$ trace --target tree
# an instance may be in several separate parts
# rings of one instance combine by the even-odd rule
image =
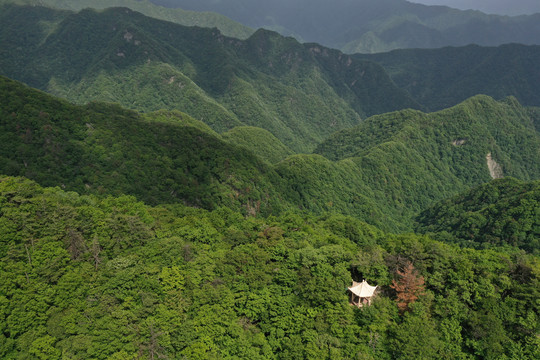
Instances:
[[[61,354],[60,350],[54,347],[54,342],[55,344],[56,339],[48,335],[39,338],[34,341],[29,348],[29,352],[34,358],[39,359],[60,359]]]
[[[418,296],[423,294],[425,289],[423,276],[420,275],[411,262],[407,262],[407,263],[402,271],[398,270],[396,273],[398,277],[398,280],[394,279],[391,286],[397,293],[397,299],[396,299],[399,310],[402,312],[409,310],[409,305],[415,302],[418,298]]]

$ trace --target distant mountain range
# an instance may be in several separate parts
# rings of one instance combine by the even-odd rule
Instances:
[[[485,94],[500,100],[507,96],[515,96],[523,105],[532,106],[540,106],[540,46],[527,46],[516,44],[509,44],[496,47],[482,47],[475,45],[471,45],[463,47],[449,47],[438,49],[410,49],[396,50],[386,53],[366,55],[354,55],[359,59],[374,61],[383,66],[397,85],[408,92],[415,100],[424,106],[426,110],[433,111],[440,110],[454,105],[476,94]]]
[[[165,6],[182,8],[188,10],[217,12],[252,28],[266,27],[286,35],[291,35],[302,41],[315,42],[350,53],[368,53],[381,52],[402,48],[435,48],[447,46],[464,46],[472,43],[484,46],[495,46],[507,43],[540,44],[540,14],[512,17],[492,15],[487,15],[478,11],[464,11],[442,6],[428,6],[401,0],[278,0],[271,1],[257,0],[248,1],[236,0],[151,0],[152,2]]]
[[[152,17],[188,26],[217,27],[224,35],[244,39],[248,38],[256,29],[261,27],[277,31],[283,35],[296,37],[300,42],[316,42],[328,47],[340,49],[346,53],[376,53],[405,48],[436,48],[448,46],[465,46],[471,44],[486,46],[496,46],[508,43],[519,43],[528,45],[539,44],[540,34],[540,14],[510,17],[484,14],[478,11],[464,11],[442,6],[428,6],[400,0],[315,0],[279,0],[268,2],[257,0],[248,1],[234,0],[211,1],[207,0],[53,0],[0,0],[0,4],[11,3],[22,5],[38,5],[77,11],[86,8],[101,9],[118,6],[126,7]]]
[[[191,11],[180,9],[171,9],[156,5],[148,0],[71,0],[67,1],[61,0],[0,0],[0,5],[5,4],[10,4],[40,6],[45,6],[60,9],[75,11],[79,11],[86,8],[101,9],[112,7],[126,7],[150,17],[176,23],[187,26],[197,26],[201,27],[218,28],[224,35],[243,39],[247,38],[256,31],[234,21],[223,15],[213,12],[205,12]]]
[[[133,11],[110,10],[100,13],[87,10],[80,14],[37,7],[23,7],[9,6],[0,15],[3,26],[0,30],[1,47],[0,73],[78,103],[96,100],[117,102],[129,108],[145,111],[164,109],[179,109],[205,122],[219,133],[240,125],[261,127],[269,131],[294,152],[308,152],[333,132],[355,125],[359,120],[368,116],[409,107],[429,111],[436,111],[455,105],[476,94],[487,94],[499,100],[512,95],[525,106],[540,106],[540,46],[508,45],[497,47],[466,46],[435,49],[408,49],[370,55],[348,55],[314,44],[302,44],[269,31],[261,30],[245,41],[224,37],[212,29],[190,28],[144,17]]]
[[[536,0],[515,0],[511,1],[503,0],[496,1],[476,0],[411,0],[411,2],[424,4],[427,5],[442,5],[465,10],[469,9],[478,10],[488,14],[511,15],[522,15],[540,13],[540,3]]]

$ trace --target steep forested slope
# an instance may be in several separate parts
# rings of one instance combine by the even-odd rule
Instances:
[[[259,157],[268,161],[271,163],[276,163],[293,154],[293,151],[288,148],[269,132],[261,128],[244,126],[239,126],[221,134],[222,138],[231,143],[246,147]]]
[[[446,46],[463,46],[473,43],[486,46],[494,46],[506,43],[539,44],[540,34],[540,14],[511,17],[505,16],[487,15],[477,11],[463,11],[441,6],[427,6],[402,0],[278,0],[271,1],[259,0],[245,1],[241,0],[150,0],[155,3],[173,7],[199,11],[216,11],[253,28],[268,27],[287,35],[291,34],[302,40],[319,43],[351,53],[359,52],[363,53],[380,52],[403,48],[434,48]]]
[[[271,167],[245,149],[225,142],[205,125],[181,113],[164,111],[143,115],[112,105],[93,103],[86,106],[74,106],[5,78],[0,78],[0,173],[26,176],[48,186],[58,186],[83,193],[127,194],[136,195],[139,199],[152,204],[181,202],[207,208],[225,205],[251,213],[278,211],[283,208],[280,196],[283,191],[283,183]]]
[[[473,45],[462,47],[451,47],[425,50],[419,49],[396,50],[391,52],[371,55],[356,55],[361,59],[365,59],[377,62],[383,66],[397,85],[406,90],[418,102],[431,111],[440,110],[457,104],[474,95],[483,94],[491,96],[497,99],[502,99],[507,96],[515,96],[523,105],[532,106],[540,106],[540,66],[540,46],[527,46],[516,44],[510,44],[497,47],[482,47]]]
[[[56,11],[44,8],[7,6],[0,14],[0,20],[4,25],[0,30],[0,70],[2,74],[79,103],[85,103],[90,100],[114,101],[134,110],[151,111],[163,108],[181,110],[208,124],[217,131],[224,131],[241,124],[265,128],[293,150],[308,152],[332,132],[355,125],[365,116],[418,105],[402,90],[398,89],[380,66],[370,62],[357,61],[339,52],[316,45],[301,45],[296,41],[268,31],[260,30],[245,41],[225,37],[215,29],[191,28],[149,18],[124,8],[111,9],[100,12],[85,10],[77,14]]]
[[[0,177],[0,321],[0,356],[4,359],[87,359],[188,358],[287,359],[291,358],[336,359],[393,359],[502,358],[537,359],[539,355],[539,259],[513,250],[503,252],[462,249],[415,235],[399,236],[386,234],[356,220],[342,216],[318,217],[287,215],[265,219],[246,218],[226,208],[212,212],[176,205],[150,208],[128,196],[114,197],[83,196],[55,188],[43,188],[25,179]],[[353,280],[366,279],[379,288],[371,307],[359,309],[349,305],[346,290]],[[420,285],[403,290],[393,285],[410,281]],[[405,310],[398,311],[397,300],[407,298]]]
[[[394,212],[393,218],[417,211],[433,202],[487,181],[494,176],[513,176],[523,179],[538,179],[540,175],[540,136],[534,127],[528,111],[511,98],[498,103],[486,96],[476,96],[453,108],[430,114],[409,110],[376,116],[368,119],[356,128],[337,133],[317,148],[316,152],[332,160],[344,159],[336,164],[358,169],[356,177],[372,190],[371,196],[378,203],[388,206],[386,213]],[[305,171],[300,168],[297,173]]]
[[[454,108],[431,114],[408,110],[371,117],[355,129],[338,133],[318,148],[319,155],[293,155],[273,165],[260,159],[250,151],[256,143],[275,148],[263,157],[272,163],[287,155],[287,149],[258,129],[240,128],[220,136],[205,125],[180,113],[163,111],[142,115],[111,105],[92,103],[86,106],[73,106],[2,77],[0,106],[2,131],[0,172],[9,175],[26,176],[45,185],[59,185],[83,193],[132,194],[149,203],[183,202],[207,208],[229,206],[249,214],[276,214],[284,209],[302,209],[317,213],[334,212],[349,214],[386,229],[409,230],[412,217],[432,203],[492,179],[490,175],[511,175],[525,180],[540,178],[540,137],[533,127],[529,111],[511,99],[499,103],[485,96],[475,97]]]
[[[63,0],[0,0],[0,4],[14,4],[23,5],[46,6],[59,9],[78,11],[86,8],[101,9],[112,7],[126,7],[154,18],[174,22],[186,26],[215,27],[219,29],[224,35],[243,39],[247,38],[255,31],[222,15],[216,13],[189,11],[181,9],[171,9],[158,6],[147,0],[71,0],[67,1]]]
[[[298,158],[279,164],[280,174],[274,167],[258,158],[249,150],[258,139],[265,135],[263,130],[241,128],[225,134],[224,140],[202,123],[180,113],[163,111],[142,115],[112,105],[93,103],[86,106],[74,106],[5,78],[0,78],[0,119],[2,127],[0,150],[0,173],[28,177],[44,185],[62,187],[82,193],[107,194],[131,194],[150,204],[181,202],[209,209],[222,206],[238,209],[249,215],[279,213],[285,209],[301,209],[315,212],[336,211],[353,214],[374,224],[397,227],[395,219],[390,219],[368,195],[370,191],[356,175],[355,169],[344,169],[319,156],[328,171],[324,179],[332,189],[317,188],[323,167],[315,166],[299,176],[294,174]],[[308,195],[299,192],[306,183],[315,190]],[[302,167],[311,162],[308,154],[299,163]],[[285,156],[284,152],[274,149],[275,156]],[[268,146],[280,144],[270,140]],[[263,157],[271,161],[271,153]],[[334,198],[335,205],[327,196]],[[237,141],[238,136],[246,141]]]
[[[438,237],[447,241],[453,241],[466,246],[482,247],[511,245],[520,247],[530,252],[540,254],[540,181],[528,182],[523,182],[510,178],[505,178],[491,182],[441,202],[423,212],[418,218],[417,230],[421,232],[441,233]]]

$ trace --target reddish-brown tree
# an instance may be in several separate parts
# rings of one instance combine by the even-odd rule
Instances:
[[[423,276],[420,275],[411,262],[407,262],[402,271],[398,270],[396,273],[398,280],[394,279],[391,286],[397,292],[397,299],[396,299],[399,310],[402,312],[409,310],[409,305],[416,301],[420,295],[424,293],[425,288]]]

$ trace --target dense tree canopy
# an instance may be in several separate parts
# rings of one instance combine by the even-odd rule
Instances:
[[[540,181],[524,182],[511,178],[507,178],[494,181],[473,189],[465,193],[441,202],[426,210],[418,218],[417,230],[424,232],[434,232],[438,238],[459,243],[466,246],[472,246],[477,248],[510,245],[519,247],[529,252],[540,254]]]
[[[462,249],[418,235],[389,235],[354,219],[338,215],[318,217],[290,214],[264,219],[247,218],[224,207],[211,212],[178,205],[148,207],[130,196],[110,197],[82,196],[56,188],[43,188],[27,179],[4,177],[0,180],[0,278],[0,356],[4,359],[54,359],[221,358],[266,359],[305,358],[320,359],[359,358],[366,359],[503,358],[538,359],[539,303],[539,259],[514,249],[503,251]],[[425,280],[425,289],[405,314],[398,313],[397,295],[390,286],[409,262]],[[348,304],[347,285],[361,277],[381,288],[371,307],[358,309]]]
[[[243,41],[223,36],[217,29],[190,28],[152,19],[124,8],[74,13],[38,7],[3,6],[0,0],[0,71],[81,104],[76,105],[0,76],[0,359],[383,359],[540,359],[540,162],[539,108],[525,108],[513,97],[498,101],[481,94],[435,114],[409,109],[380,114],[389,110],[422,107],[395,85],[381,66],[314,44],[304,44],[262,29]],[[363,278],[378,288],[371,305],[358,308],[348,303],[347,287]],[[535,92],[518,76],[528,65],[509,77],[523,94]],[[118,101],[120,105],[89,100]]]

